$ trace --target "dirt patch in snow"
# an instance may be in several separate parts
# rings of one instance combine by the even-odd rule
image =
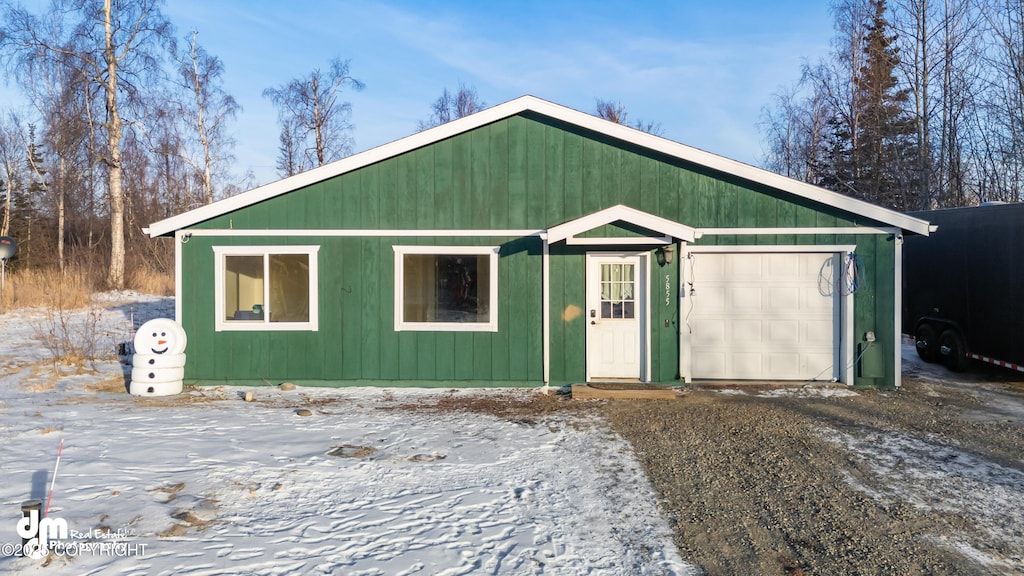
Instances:
[[[529,425],[537,425],[547,416],[557,413],[573,413],[578,414],[593,413],[596,409],[596,405],[585,402],[573,401],[568,394],[558,393],[552,390],[550,394],[545,394],[532,390],[509,390],[476,395],[473,391],[454,391],[441,397],[413,403],[409,402],[378,406],[383,410],[433,411],[463,411],[487,414],[513,422]]]

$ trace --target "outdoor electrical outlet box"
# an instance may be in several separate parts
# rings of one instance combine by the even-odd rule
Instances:
[[[867,342],[875,342],[876,339],[873,331],[869,331],[865,333],[864,340]]]
[[[857,368],[859,377],[870,378],[880,378],[885,377],[883,355],[882,347],[872,346],[870,342],[858,343],[858,350],[857,352],[860,357]]]

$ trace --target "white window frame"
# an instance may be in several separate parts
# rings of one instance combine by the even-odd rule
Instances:
[[[395,331],[457,331],[498,332],[498,257],[500,246],[403,246],[395,245],[394,272],[395,276],[394,289],[394,321]],[[404,322],[404,301],[403,297],[404,277],[403,259],[406,254],[434,255],[438,256],[453,255],[489,255],[489,322]]]
[[[214,246],[215,316],[215,331],[318,331],[318,286],[318,253],[320,246],[314,245],[276,246]],[[225,256],[263,256],[265,276],[264,287],[264,303],[270,302],[270,280],[268,267],[269,255],[282,254],[307,255],[309,263],[309,320],[305,322],[270,322],[271,309],[266,310],[263,321],[243,320],[227,320],[226,316],[224,292],[225,288]]]

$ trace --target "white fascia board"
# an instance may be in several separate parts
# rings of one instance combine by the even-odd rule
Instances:
[[[540,237],[543,231],[527,229],[507,230],[463,230],[459,229],[437,230],[379,229],[208,229],[182,229],[186,236],[237,237],[400,237],[404,238],[439,237]]]
[[[679,159],[754,182],[921,235],[929,235],[928,222],[746,164],[659,137],[582,112],[527,95],[462,118],[326,165],[152,224],[148,227],[150,237],[161,236],[209,219],[345,173],[509,117],[526,111],[530,111]]]
[[[593,213],[547,229],[548,242],[553,243],[571,238],[577,234],[591,230],[603,225],[621,221],[636,225],[661,234],[687,242],[693,242],[696,237],[696,231],[691,227],[620,204]]]

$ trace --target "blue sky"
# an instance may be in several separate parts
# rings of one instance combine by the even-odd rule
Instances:
[[[429,0],[374,2],[247,0],[169,0],[164,10],[176,26],[180,39],[196,28],[202,45],[225,62],[225,88],[244,107],[235,122],[237,173],[251,168],[260,184],[276,180],[277,128],[275,111],[261,91],[330,64],[331,58],[351,59],[350,72],[367,85],[365,91],[347,94],[353,108],[355,151],[365,150],[411,134],[430,113],[430,104],[445,87],[456,88],[460,82],[473,86],[489,106],[528,93],[584,112],[593,112],[596,98],[618,100],[627,107],[630,119],[661,122],[664,137],[755,165],[762,150],[756,126],[760,110],[774,92],[798,78],[801,64],[827,54],[832,27],[826,1],[767,2],[756,0],[606,2],[602,1],[445,2]]]

